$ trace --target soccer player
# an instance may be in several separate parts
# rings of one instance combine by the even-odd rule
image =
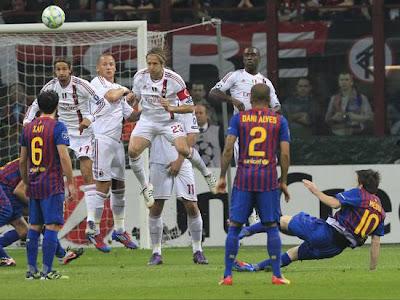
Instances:
[[[224,277],[221,281],[220,285],[232,285],[232,267],[239,248],[239,241],[238,236],[241,228],[251,214],[253,208],[257,208],[262,222],[267,228],[267,249],[270,256],[273,270],[272,283],[278,285],[291,283],[281,275],[280,267],[281,245],[278,226],[280,214],[280,191],[284,193],[286,202],[290,197],[287,187],[287,177],[290,159],[289,150],[289,143],[290,137],[287,120],[279,114],[268,108],[270,97],[270,91],[268,86],[264,84],[257,84],[252,87],[250,98],[252,109],[235,114],[231,119],[221,162],[221,172],[217,187],[219,192],[225,192],[226,184],[226,172],[232,158],[234,145],[237,139],[239,140],[239,154],[238,165],[231,197],[231,202],[228,232],[225,247],[225,268]],[[277,166],[277,152],[279,148],[280,156],[281,178],[278,183]]]
[[[275,111],[279,111],[281,107],[272,82],[263,75],[258,72],[258,68],[260,60],[260,52],[258,48],[254,47],[249,47],[244,49],[243,58],[244,69],[240,69],[229,73],[211,89],[209,97],[218,101],[224,101],[232,104],[234,109],[234,114],[239,113],[237,112],[251,109],[250,96],[250,90],[255,84],[262,83],[268,85],[269,89],[270,102],[269,106]],[[257,223],[259,219],[255,211],[253,211],[249,219],[250,224]],[[239,148],[237,141],[234,148],[234,158],[237,165]],[[230,96],[225,93],[229,90]]]
[[[176,151],[173,145],[163,136],[156,136],[152,143],[150,153],[150,181],[154,187],[154,193],[155,203],[149,210],[149,228],[151,239],[153,252],[148,264],[151,265],[158,265],[163,263],[161,247],[163,228],[163,222],[161,216],[165,201],[171,197],[172,191],[175,188],[175,194],[178,200],[182,202],[186,210],[188,226],[192,241],[193,257],[194,264],[208,264],[208,261],[204,255],[201,244],[202,240],[203,220],[197,204],[197,195],[195,187],[194,173],[191,163]],[[187,136],[188,143],[192,148],[195,143],[198,131],[197,119],[193,113],[179,115],[179,116]]]
[[[353,248],[362,246],[370,235],[371,237],[370,260],[370,270],[375,270],[377,266],[380,248],[380,237],[384,235],[384,225],[385,213],[377,193],[380,180],[379,172],[370,169],[356,171],[357,177],[357,187],[337,194],[333,197],[321,192],[313,181],[303,180],[304,186],[323,203],[332,208],[339,209],[333,217],[328,217],[325,221],[302,212],[294,216],[281,216],[280,221],[281,231],[290,235],[294,235],[305,241],[301,245],[291,248],[281,256],[281,267],[286,266],[297,260],[312,260],[330,258],[339,255],[347,247]],[[238,261],[235,264],[235,268],[240,271],[257,271],[271,268],[271,260],[266,260],[253,265]],[[252,229],[248,228],[248,236],[252,234]]]
[[[27,188],[30,197],[29,208],[29,228],[27,236],[27,248],[28,270],[25,279],[56,279],[65,278],[58,272],[52,269],[53,260],[59,245],[57,235],[64,222],[63,211],[65,192],[63,173],[66,177],[68,193],[71,199],[75,192],[73,180],[72,165],[68,152],[69,138],[66,126],[61,122],[56,120],[56,114],[58,103],[58,94],[53,91],[43,91],[36,99],[42,114],[24,127],[21,138],[21,147],[19,167],[22,180]],[[38,241],[44,225],[45,227],[42,247],[43,255],[43,269],[41,275],[37,269]]]
[[[179,154],[190,160],[193,165],[198,168],[206,180],[212,192],[215,192],[216,180],[213,174],[208,170],[197,151],[192,147],[187,146],[186,134],[181,123],[176,121],[175,114],[192,113],[194,108],[192,99],[181,76],[171,70],[165,68],[166,58],[164,51],[160,48],[153,48],[148,53],[146,57],[147,63],[147,68],[138,71],[135,75],[133,81],[133,90],[136,100],[140,101],[142,106],[142,110],[140,118],[131,134],[128,151],[129,153],[131,167],[143,188],[146,184],[146,179],[143,170],[143,161],[140,156],[144,149],[148,147],[156,135],[162,135],[166,137],[169,142],[173,143]],[[151,207],[154,203],[147,203],[147,207]]]
[[[21,180],[19,169],[19,158],[8,163],[0,168],[0,227],[4,226],[8,224],[12,225],[15,229],[5,232],[0,238],[0,266],[15,266],[16,264],[15,260],[8,255],[4,249],[4,248],[18,240],[25,238],[28,230],[28,225],[22,216],[22,212],[24,205],[28,205],[28,199],[25,194],[25,187]]]
[[[58,114],[59,120],[63,122],[67,127],[70,138],[70,144],[69,148],[73,151],[76,158],[79,159],[79,165],[83,180],[83,185],[81,188],[83,191],[88,212],[96,201],[96,187],[94,183],[92,172],[92,153],[93,149],[92,144],[93,136],[93,132],[89,125],[94,119],[91,110],[91,103],[96,107],[96,114],[101,114],[101,110],[104,105],[104,100],[98,96],[93,86],[87,81],[72,75],[72,66],[70,61],[65,58],[57,58],[54,63],[55,78],[45,84],[41,91],[48,91],[52,90],[56,91],[59,97]],[[38,103],[36,99],[28,109],[24,121],[24,126],[33,120],[39,110]],[[89,215],[87,220],[94,221],[93,216]]]
[[[121,139],[123,119],[136,120],[137,114],[127,102],[124,96],[129,100],[133,100],[133,95],[129,89],[114,82],[116,67],[115,60],[111,54],[105,53],[98,58],[97,65],[97,70],[98,76],[93,79],[91,83],[96,89],[106,100],[103,114],[95,119],[92,126],[95,137],[94,144],[94,159],[93,172],[96,183],[96,201],[87,213],[91,216],[88,226],[89,230],[87,234],[89,241],[95,245],[97,249],[104,252],[108,252],[112,249],[100,238],[99,229],[104,206],[104,200],[107,198],[111,187],[111,205],[114,221],[114,230],[112,234],[112,239],[121,243],[126,247],[134,250],[137,246],[126,231],[124,222],[125,218],[125,151]]]

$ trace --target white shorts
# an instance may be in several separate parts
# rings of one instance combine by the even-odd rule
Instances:
[[[166,123],[153,123],[146,120],[142,120],[140,119],[137,123],[134,129],[131,134],[131,136],[139,136],[144,138],[151,142],[156,135],[161,135],[165,136],[168,141],[172,143],[178,137],[185,137],[186,135],[183,125],[179,122],[173,121]]]
[[[172,194],[173,188],[175,188],[175,192],[177,199],[183,199],[191,201],[197,201],[197,195],[195,187],[195,183],[194,174],[191,163],[187,160],[185,160],[182,165],[180,171],[176,177],[169,175],[168,172],[167,165],[163,164],[151,163],[150,166],[150,181],[154,188],[154,199],[164,199],[166,200],[170,198]]]
[[[113,179],[121,181],[125,181],[125,151],[122,142],[103,136],[96,136],[94,142],[94,152],[93,175],[95,180],[100,181],[110,181]]]
[[[69,148],[73,151],[76,158],[78,159],[82,157],[87,157],[91,159],[93,159],[93,140],[92,136],[70,136],[70,144]]]

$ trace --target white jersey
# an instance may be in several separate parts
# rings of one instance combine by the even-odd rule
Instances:
[[[55,78],[50,81],[42,88],[41,92],[53,90],[57,93],[59,97],[58,112],[59,120],[65,124],[71,137],[78,136],[92,136],[92,130],[90,127],[80,132],[79,129],[79,125],[83,118],[87,118],[93,122],[93,114],[101,115],[104,104],[104,100],[97,93],[94,87],[86,80],[71,75],[71,79],[69,83],[66,87],[62,87],[58,79]],[[36,99],[29,108],[24,119],[24,124],[31,122],[39,110],[37,99]],[[92,113],[91,109],[95,110]]]
[[[161,135],[157,135],[153,140],[151,145],[150,154],[150,163],[164,164],[168,164],[173,161],[175,161],[178,157],[178,153],[174,145],[171,144],[165,137]],[[183,114],[177,115],[177,121],[181,122],[185,133],[198,133],[199,131],[196,117],[194,113]]]
[[[145,121],[155,123],[153,122],[162,123],[169,122],[174,119],[174,116],[165,110],[160,104],[161,97],[168,99],[171,106],[182,105],[193,105],[193,101],[188,92],[184,81],[181,76],[171,70],[164,68],[163,77],[157,81],[153,81],[150,76],[150,74],[147,69],[139,70],[135,75],[133,81],[133,92],[138,99],[140,99],[142,110],[140,118]]]
[[[118,141],[120,140],[123,126],[122,121],[130,117],[133,111],[133,109],[126,101],[125,97],[122,97],[121,99],[115,102],[111,103],[105,100],[104,113],[100,116],[96,116],[95,120],[92,125],[93,131],[95,136],[102,135],[106,136]],[[122,87],[121,85],[107,81],[104,77],[98,76],[91,81],[91,83],[98,92],[100,96],[104,98],[105,93],[111,89],[117,89]]]
[[[225,77],[214,86],[213,89],[218,89],[224,92],[229,90],[232,97],[242,102],[245,106],[245,110],[251,109],[250,99],[250,95],[251,89],[255,84],[262,83],[267,85],[270,89],[270,108],[277,108],[280,104],[276,94],[275,89],[271,81],[263,75],[259,73],[253,75],[249,73],[244,69],[240,69],[233,72],[228,73]],[[238,113],[237,107],[234,107],[234,113]]]

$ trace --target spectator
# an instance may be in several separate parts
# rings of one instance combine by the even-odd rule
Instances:
[[[371,133],[371,123],[373,119],[373,113],[367,97],[356,90],[352,75],[348,72],[341,72],[338,77],[339,93],[332,96],[330,100],[327,112],[325,117],[326,123],[330,126],[332,134],[342,136],[347,135],[366,134]]]
[[[38,14],[32,15],[34,14],[30,14],[31,10],[29,8],[29,4],[27,0],[12,0],[11,2],[11,6],[9,7],[9,11],[5,11],[3,17],[5,23],[11,24],[32,23],[37,22],[39,18]]]
[[[204,84],[199,82],[193,82],[191,86],[190,93],[192,97],[193,101],[195,105],[200,104],[204,105],[207,107],[208,117],[212,124],[218,124],[218,119],[217,114],[215,110],[206,99],[206,89]]]
[[[223,130],[217,125],[213,125],[209,123],[208,110],[208,106],[201,104],[197,104],[195,107],[195,111],[199,127],[200,132],[195,147],[198,151],[201,157],[205,163],[207,167],[220,167],[221,154],[221,150],[223,146]]]
[[[284,115],[288,118],[291,135],[296,138],[301,138],[308,137],[315,133],[315,128],[317,116],[319,115],[320,109],[319,103],[316,102],[312,95],[312,86],[309,79],[305,78],[300,78],[297,82],[296,86],[296,90],[295,94],[290,97],[286,99],[283,105],[283,111]]]

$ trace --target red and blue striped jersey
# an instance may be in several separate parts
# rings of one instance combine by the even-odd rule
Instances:
[[[247,111],[243,111],[233,116],[230,122],[230,126],[228,129],[228,134],[238,137],[239,147],[238,165],[234,185],[237,189],[247,191],[270,191],[278,188],[277,161],[277,152],[281,141],[285,141],[290,142],[290,135],[287,120],[281,115],[267,108],[261,109],[252,109]]]
[[[335,196],[341,204],[341,209],[333,216],[339,223],[342,226],[353,235],[359,246],[363,244],[369,235],[373,235],[384,236],[384,223],[385,213],[380,200],[378,196],[370,193],[363,188],[356,188],[339,193]]]
[[[23,131],[21,138],[21,146],[27,147],[28,159],[29,191],[30,198],[35,199],[43,199],[59,193],[64,193],[64,188],[63,173],[57,148],[57,145],[63,144],[69,146],[69,138],[66,126],[61,122],[48,117],[40,117],[27,124]]]
[[[1,167],[0,168],[0,184],[2,185],[9,186],[13,191],[21,180],[21,177],[19,169],[19,158],[8,163]]]

